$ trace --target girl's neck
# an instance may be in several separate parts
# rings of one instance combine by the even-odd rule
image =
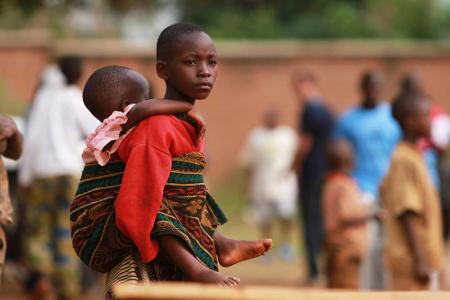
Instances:
[[[164,97],[166,99],[168,99],[180,101],[189,103],[193,105],[195,105],[196,99],[193,99],[186,96],[175,90],[168,87],[167,86],[166,91]]]

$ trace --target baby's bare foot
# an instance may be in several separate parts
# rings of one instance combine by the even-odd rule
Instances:
[[[189,276],[189,280],[194,282],[209,283],[216,283],[223,286],[232,287],[239,285],[240,281],[240,279],[235,277],[226,275],[207,268],[206,268],[199,270]]]
[[[228,277],[224,282],[223,284],[219,284],[228,287],[235,287],[239,285],[240,283],[240,279],[236,277],[230,276],[228,276]]]
[[[216,247],[219,261],[222,266],[227,267],[235,264],[239,262],[257,257],[263,255],[271,249],[272,245],[272,239],[266,239],[255,241],[250,241],[236,240],[228,239],[224,237],[216,241]]]

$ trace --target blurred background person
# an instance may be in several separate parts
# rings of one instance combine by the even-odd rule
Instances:
[[[388,100],[398,93],[397,79],[403,78],[406,69],[411,69],[421,75],[419,80],[430,100],[450,113],[448,90],[450,71],[450,48],[444,45],[450,40],[450,0],[417,1],[391,0],[369,1],[342,0],[325,2],[292,0],[276,1],[258,1],[250,0],[232,1],[164,0],[105,0],[99,1],[77,0],[45,0],[29,1],[3,0],[0,9],[0,113],[22,116],[35,93],[43,69],[53,62],[53,58],[63,55],[80,55],[87,61],[82,80],[94,70],[107,64],[118,64],[133,68],[142,73],[155,84],[155,96],[160,97],[164,91],[163,82],[158,79],[152,67],[155,63],[154,43],[161,29],[175,22],[191,22],[201,26],[215,39],[221,39],[217,49],[220,56],[220,77],[211,102],[201,103],[199,108],[208,118],[208,157],[214,161],[214,168],[208,168],[207,178],[220,204],[234,222],[224,227],[226,233],[244,239],[249,239],[261,233],[258,224],[249,224],[242,216],[246,206],[236,153],[241,149],[249,130],[259,121],[262,113],[275,99],[282,120],[296,127],[294,110],[299,102],[292,101],[291,75],[299,68],[308,68],[322,84],[319,91],[326,97],[326,104],[333,112],[342,113],[360,100],[355,84],[364,70],[376,67],[385,74],[387,83],[382,92]],[[299,243],[299,255],[291,265],[278,260],[271,261],[270,270],[259,260],[247,262],[243,268],[232,268],[243,281],[253,284],[299,285],[307,271],[305,243]],[[0,298],[24,298],[14,275],[21,270],[10,261],[6,264]],[[9,244],[8,256],[15,259],[21,255],[13,249],[17,244],[15,226],[21,227],[20,209],[14,205],[14,191],[10,192],[14,207],[14,225],[6,227],[14,241]],[[439,150],[440,182],[447,183],[450,169],[443,151]],[[441,184],[444,213],[450,188],[448,184]],[[293,226],[293,241],[303,237],[303,226]],[[13,167],[6,163],[9,175],[14,175]],[[274,241],[278,240],[279,231],[274,230]],[[384,118],[376,124],[383,128]],[[446,259],[446,267],[450,269],[450,260]],[[98,290],[103,291],[103,284],[98,284]],[[14,180],[8,180],[13,190]],[[407,43],[397,43],[398,38]],[[34,159],[41,160],[37,154]]]
[[[327,259],[326,265],[327,285],[328,288],[350,289],[359,289],[360,285],[360,267],[367,250],[367,223],[371,218],[375,217],[375,213],[370,213],[368,207],[363,201],[362,196],[356,183],[351,174],[353,169],[354,157],[352,146],[345,140],[336,140],[329,143],[327,149],[327,167],[328,171],[326,176],[322,194],[322,206],[325,229],[325,247]]]
[[[280,221],[280,257],[285,261],[292,261],[295,257],[295,252],[292,242],[292,227],[296,209],[297,187],[297,177],[291,168],[299,143],[296,132],[292,128],[281,123],[279,113],[273,106],[265,112],[261,125],[253,129],[249,134],[243,154],[243,159],[247,175],[247,187],[250,204],[250,214],[260,227],[261,237],[266,238],[272,236],[273,225],[276,221]]]
[[[376,71],[368,71],[361,76],[360,89],[362,95],[361,104],[345,113],[339,120],[336,127],[334,137],[349,140],[355,152],[355,166],[353,174],[366,201],[376,209],[379,205],[378,200],[378,193],[379,183],[386,173],[392,153],[400,137],[400,132],[398,124],[392,117],[390,104],[381,100],[381,96],[383,81],[382,75]],[[368,254],[362,266],[362,287],[366,289],[383,289],[382,239],[382,228],[378,221],[370,221],[368,227]]]
[[[423,152],[419,146],[420,139],[428,137],[430,133],[430,104],[423,95],[412,93],[403,95],[395,100],[393,104],[393,116],[399,122],[403,134],[402,139],[394,151],[388,173],[383,180],[380,190],[381,198],[385,212],[384,222],[386,231],[386,237],[384,251],[390,289],[399,291],[403,290],[439,290],[439,283],[444,261],[444,245],[442,233],[441,210],[438,194],[427,168]]]
[[[79,262],[72,247],[69,226],[69,216],[68,209],[75,192],[82,166],[81,154],[86,136],[94,130],[97,125],[97,121],[83,105],[81,91],[77,85],[82,71],[82,60],[78,57],[71,56],[59,58],[57,69],[52,70],[52,85],[44,85],[37,91],[27,126],[27,138],[24,145],[24,155],[19,174],[19,182],[26,192],[28,229],[27,242],[27,264],[31,272],[26,284],[31,298],[44,298],[44,294],[50,291],[52,284],[59,299],[70,299],[78,296],[79,292],[80,277]],[[57,75],[56,70],[60,72],[62,76]]]
[[[18,171],[20,160],[9,159],[5,157],[4,162],[4,167],[6,168],[8,179],[9,194],[13,207],[13,216],[14,222],[6,227],[6,234],[8,249],[6,259],[8,262],[8,266],[18,267],[18,263],[22,262],[23,256],[23,243],[25,223],[24,213],[25,203],[20,199],[18,191]],[[11,117],[15,123],[18,130],[23,135],[23,119],[12,115]]]
[[[440,157],[439,164],[439,176],[441,183],[440,192],[440,196],[442,205],[443,219],[443,229],[444,239],[448,242],[450,230],[450,170],[450,147],[447,147],[442,153]]]
[[[13,223],[13,207],[9,195],[9,190],[7,174],[3,159],[3,156],[11,159],[17,160],[20,156],[22,151],[22,135],[19,131],[13,119],[4,115],[0,115],[0,286],[1,284],[1,276],[5,260],[7,248],[7,242],[5,234],[4,227]]]
[[[430,116],[431,128],[430,135],[419,140],[419,147],[423,151],[429,174],[436,189],[440,192],[440,196],[443,218],[443,230],[444,238],[448,240],[450,233],[450,202],[447,195],[448,177],[447,172],[450,172],[446,167],[446,163],[445,152],[449,145],[450,139],[450,118],[443,108],[439,105],[429,96],[424,87],[420,76],[416,73],[407,73],[402,79],[400,83],[400,91],[396,99],[400,99],[405,96],[418,95],[424,98],[431,100]]]
[[[293,167],[297,169],[299,176],[299,185],[300,191],[298,201],[301,214],[300,219],[303,224],[304,240],[306,248],[307,262],[308,271],[307,276],[307,283],[316,283],[319,276],[319,271],[318,260],[323,238],[323,228],[321,212],[320,195],[323,180],[326,169],[326,157],[325,152],[326,145],[333,131],[334,121],[333,115],[327,107],[318,87],[315,77],[310,71],[304,70],[298,70],[293,75],[292,80],[293,88],[298,100],[300,108],[299,122],[299,126],[298,130],[301,142]]]

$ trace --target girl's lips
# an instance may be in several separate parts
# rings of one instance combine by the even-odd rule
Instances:
[[[210,90],[212,89],[212,85],[209,83],[199,83],[201,84],[196,84],[195,87],[199,89],[206,90]]]

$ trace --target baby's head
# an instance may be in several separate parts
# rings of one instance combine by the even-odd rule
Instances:
[[[178,23],[169,26],[161,32],[158,38],[157,45],[157,62],[156,66],[158,76],[165,80],[167,88],[166,97],[171,99],[192,102],[196,100],[205,99],[209,94],[214,84],[218,71],[216,50],[213,41],[203,29],[196,25],[185,23]]]
[[[327,166],[329,171],[335,171],[347,173],[350,173],[353,168],[354,160],[354,155],[352,146],[345,140],[341,139],[337,139],[329,142],[327,146],[326,159],[327,157]]]
[[[85,85],[83,92],[83,100],[85,105],[88,109],[98,120],[102,121],[111,115],[115,111],[122,111],[128,104],[137,103],[150,98],[150,87],[148,81],[139,73],[129,68],[121,66],[106,66],[97,70],[90,76]]]

